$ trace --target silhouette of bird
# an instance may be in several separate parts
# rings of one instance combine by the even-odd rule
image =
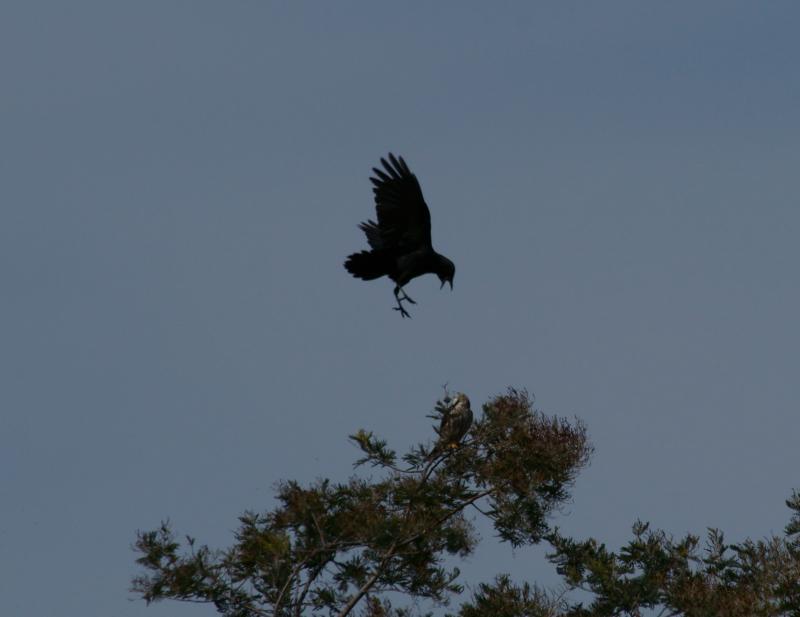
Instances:
[[[377,222],[369,219],[358,226],[365,234],[371,250],[350,254],[343,266],[356,278],[370,281],[387,275],[395,284],[394,295],[398,306],[393,309],[399,311],[402,317],[411,317],[401,302],[417,303],[405,293],[403,287],[413,279],[428,273],[436,274],[441,282],[440,289],[447,281],[452,289],[455,267],[452,261],[435,251],[432,246],[430,213],[423,197],[419,182],[402,157],[396,157],[389,152],[388,159],[380,158],[384,170],[373,168],[372,182],[377,216]]]
[[[455,449],[469,430],[473,420],[473,415],[469,398],[463,393],[456,393],[452,399],[445,398],[444,405],[437,405],[437,409],[442,413],[441,423],[438,430],[439,440],[433,453],[439,453],[446,448]]]

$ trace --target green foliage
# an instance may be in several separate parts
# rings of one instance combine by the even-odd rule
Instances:
[[[189,539],[182,546],[166,523],[159,530],[139,533],[135,546],[145,573],[134,580],[132,589],[148,602],[165,599],[212,603],[226,617],[296,616],[308,614],[349,615],[359,604],[362,615],[399,617],[410,612],[392,608],[385,594],[393,591],[442,603],[461,591],[458,569],[443,566],[446,556],[466,557],[474,550],[476,539],[467,508],[490,518],[500,538],[517,546],[541,541],[548,529],[547,516],[569,496],[568,487],[591,454],[584,427],[535,412],[527,393],[512,390],[484,405],[484,413],[460,448],[438,451],[427,444],[419,444],[400,458],[384,441],[363,430],[350,437],[363,453],[357,463],[382,470],[384,476],[376,480],[353,477],[343,484],[322,480],[306,488],[291,480],[279,484],[276,509],[262,514],[248,512],[241,516],[235,544],[225,551],[214,551]]]
[[[516,546],[540,541],[547,529],[546,520],[551,511],[569,497],[568,491],[578,471],[587,464],[592,452],[583,424],[577,419],[573,424],[556,417],[548,417],[532,409],[532,402],[526,392],[511,389],[507,395],[495,398],[491,404],[484,406],[484,417],[476,423],[472,431],[474,456],[469,460],[474,466],[458,468],[458,472],[470,477],[478,487],[491,487],[489,516],[493,521],[500,538]]]
[[[611,552],[593,539],[580,542],[561,536],[556,529],[547,538],[555,550],[549,557],[571,588],[579,588],[590,592],[596,597],[590,606],[576,605],[563,613],[563,617],[640,616],[644,610],[659,610],[661,615],[748,617],[800,616],[800,553],[792,536],[798,529],[790,523],[786,538],[772,537],[758,541],[747,540],[738,544],[726,544],[721,530],[709,529],[705,545],[701,545],[698,537],[690,534],[677,541],[661,531],[651,531],[646,523],[637,522],[633,528],[633,539],[617,553]],[[796,513],[798,503],[790,502]]]
[[[472,601],[462,605],[457,617],[555,617],[566,606],[561,597],[556,597],[537,587],[532,587],[526,583],[520,586],[513,584],[507,575],[499,575],[492,584],[480,584],[478,590],[474,593]]]

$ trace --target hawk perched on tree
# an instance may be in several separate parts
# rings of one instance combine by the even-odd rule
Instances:
[[[431,221],[429,209],[424,200],[419,182],[402,157],[396,157],[390,153],[387,160],[381,157],[383,170],[374,167],[372,181],[377,218],[377,222],[370,220],[361,223],[359,227],[366,235],[371,250],[351,254],[344,263],[345,267],[354,277],[369,281],[386,275],[395,283],[394,292],[397,304],[396,310],[404,317],[410,317],[402,302],[415,303],[402,288],[414,278],[429,273],[437,274],[442,288],[448,282],[452,290],[455,267],[453,262],[433,249],[431,237]]]
[[[434,450],[435,454],[447,448],[455,449],[469,430],[473,420],[473,415],[469,398],[463,393],[458,392],[451,399],[445,397],[444,404],[438,404],[436,409],[442,413],[440,426],[437,431],[440,439]]]

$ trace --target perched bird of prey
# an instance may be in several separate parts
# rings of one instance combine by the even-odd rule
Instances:
[[[469,398],[463,393],[457,393],[449,402],[445,398],[445,405],[441,406],[437,405],[437,409],[442,412],[441,424],[438,430],[439,440],[434,452],[440,452],[446,448],[455,449],[469,430],[473,420],[473,415]]]
[[[358,226],[365,234],[371,250],[351,254],[343,265],[354,277],[369,281],[387,275],[395,284],[394,293],[397,303],[393,310],[399,311],[402,317],[411,317],[403,306],[402,301],[417,304],[402,288],[414,278],[429,273],[435,273],[441,282],[440,289],[447,281],[452,289],[455,267],[452,261],[435,251],[432,246],[430,213],[422,194],[419,182],[402,157],[396,157],[390,153],[387,160],[381,157],[383,171],[374,167],[372,181],[378,223],[371,220],[362,223]]]

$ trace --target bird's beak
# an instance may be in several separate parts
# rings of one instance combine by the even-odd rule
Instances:
[[[453,287],[453,283],[452,280],[442,280],[441,282],[440,289],[442,289],[445,283],[445,282],[449,283],[452,292]]]

